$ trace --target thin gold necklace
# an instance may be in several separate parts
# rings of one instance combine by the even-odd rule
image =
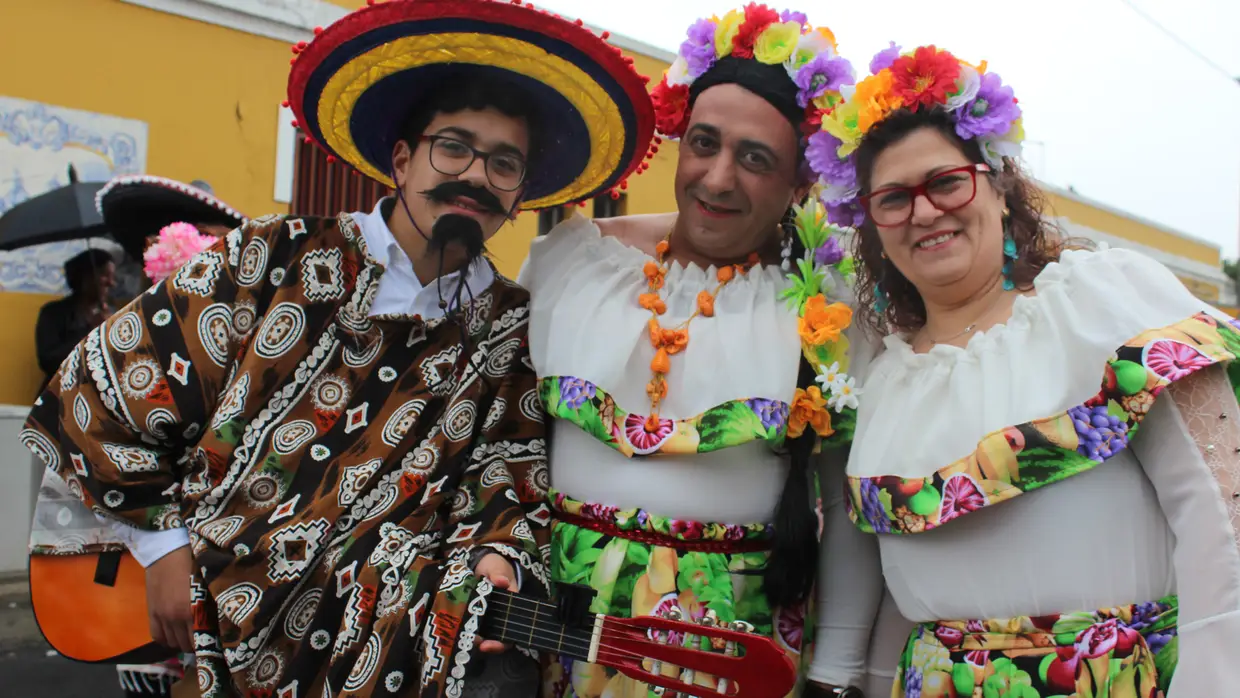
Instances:
[[[934,338],[927,338],[931,345],[937,345],[957,338],[972,332],[989,313],[996,307],[998,303],[1006,294],[1001,291],[983,311],[977,315],[974,321],[962,330],[952,335],[936,339]]]

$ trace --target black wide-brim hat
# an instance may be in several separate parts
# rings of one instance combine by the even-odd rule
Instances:
[[[207,191],[175,180],[149,175],[127,175],[114,178],[96,193],[96,207],[109,230],[131,256],[140,260],[148,238],[158,234],[163,227],[176,222],[204,225],[223,225],[233,228],[246,222],[245,216]]]
[[[648,79],[636,73],[631,59],[583,26],[519,3],[489,0],[392,0],[360,9],[319,32],[312,42],[297,45],[287,93],[299,127],[325,151],[375,180],[392,187],[391,156],[404,122],[426,93],[453,79],[480,73],[522,87],[539,106],[538,142],[544,152],[528,175],[521,209],[533,210],[585,200],[618,187],[647,159],[654,134],[654,111],[645,86]]]

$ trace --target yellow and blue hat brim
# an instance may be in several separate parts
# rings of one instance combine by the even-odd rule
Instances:
[[[323,31],[301,51],[289,79],[289,101],[301,128],[328,152],[370,177],[391,187],[391,156],[405,118],[427,94],[449,81],[473,75],[489,75],[521,87],[538,104],[539,134],[533,134],[542,151],[528,176],[521,209],[539,209],[585,200],[614,188],[642,163],[654,134],[653,110],[643,79],[622,54],[586,28],[524,6],[487,0],[395,0],[361,9]]]

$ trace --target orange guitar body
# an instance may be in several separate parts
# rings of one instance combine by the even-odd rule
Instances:
[[[30,555],[29,578],[33,610],[40,630],[50,645],[63,656],[83,662],[138,663],[160,661],[172,657],[172,651],[155,644],[149,631],[144,570],[128,552],[72,555]],[[102,568],[110,569],[108,574],[99,575]],[[98,577],[112,584],[99,583]]]

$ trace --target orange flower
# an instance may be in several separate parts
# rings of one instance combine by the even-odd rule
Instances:
[[[657,351],[655,356],[652,360],[651,365],[651,370],[658,374],[667,374],[670,370],[670,358],[667,349],[660,347]]]
[[[669,354],[675,354],[681,352],[687,347],[688,341],[688,336],[687,329],[682,328],[675,330],[663,330],[660,338],[659,347],[667,349]]]
[[[864,134],[876,123],[887,117],[890,112],[901,107],[904,101],[894,90],[894,76],[890,70],[885,70],[863,80],[856,86],[852,101],[857,107],[857,128]]]
[[[842,331],[850,325],[853,311],[846,305],[838,302],[827,305],[824,297],[820,294],[807,299],[803,316],[799,319],[799,332],[804,342],[816,346],[838,340]]]
[[[659,377],[647,384],[646,391],[653,403],[656,403],[667,397],[667,384]]]
[[[661,258],[666,254],[669,248],[669,244],[667,240],[662,240],[656,244],[655,250],[657,255]]]
[[[725,266],[718,269],[717,274],[718,280],[722,283],[726,283],[732,279],[734,275],[734,269],[730,266]]]
[[[812,386],[805,390],[797,388],[790,412],[787,435],[790,438],[798,438],[803,434],[807,425],[811,427],[819,436],[825,438],[834,433],[831,423],[831,418],[827,408],[827,402],[818,386]]]
[[[652,290],[658,290],[662,288],[664,283],[664,270],[656,263],[652,261],[647,261],[643,267],[643,271],[648,281],[648,287]]]
[[[649,310],[659,315],[666,313],[666,303],[655,293],[647,293],[639,295],[639,303],[642,308]]]
[[[697,297],[697,305],[699,313],[706,317],[712,317],[714,314],[714,298],[709,291],[702,290]]]

